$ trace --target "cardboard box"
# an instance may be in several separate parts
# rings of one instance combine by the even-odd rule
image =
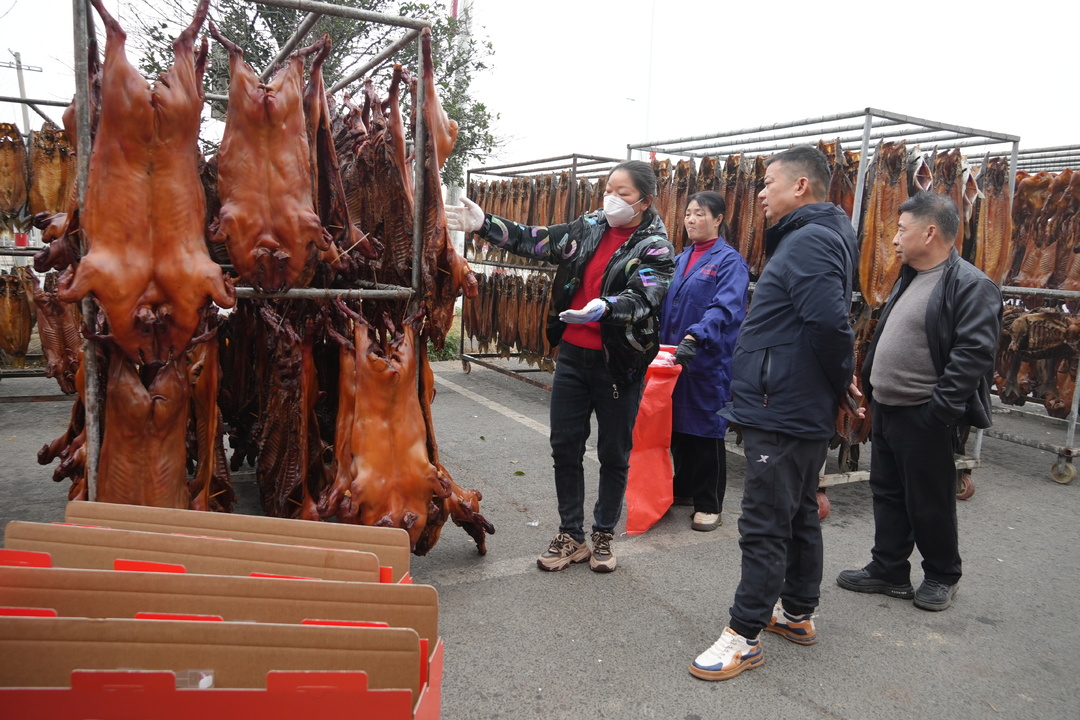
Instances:
[[[148,532],[180,533],[224,537],[238,540],[356,550],[373,553],[379,558],[380,565],[391,568],[392,582],[399,582],[409,577],[411,550],[408,532],[400,528],[380,528],[347,524],[193,511],[95,502],[74,501],[68,503],[65,513],[66,522]]]
[[[275,671],[353,671],[364,669],[370,688],[398,698],[398,710],[377,715],[381,718],[434,717],[424,682],[420,639],[414,630],[403,628],[372,628],[154,620],[5,617],[0,618],[0,688],[69,688],[73,671],[100,669],[162,670],[185,674],[192,670],[212,679],[213,688],[265,688],[268,674]],[[0,693],[6,717],[56,717],[45,694],[13,690]],[[113,712],[103,716],[130,715],[121,695],[113,694]],[[116,685],[123,686],[122,673],[114,675]],[[362,706],[356,708],[358,715],[370,716]],[[191,690],[184,693],[213,693],[213,690]],[[39,704],[29,706],[30,697]]]
[[[433,650],[438,642],[438,595],[434,587],[408,584],[335,582],[180,574],[133,573],[104,570],[0,566],[0,606],[22,608],[48,608],[62,617],[112,618],[133,618],[140,612],[219,616],[227,621],[291,624],[310,619],[384,622],[393,627],[412,628]]]
[[[10,522],[5,529],[4,550],[48,552],[55,567],[112,569],[116,560],[130,560],[183,565],[187,572],[208,575],[247,575],[258,573],[317,579],[376,583],[380,581],[379,560],[370,553],[348,550],[294,546],[206,537],[199,537],[69,525]]]

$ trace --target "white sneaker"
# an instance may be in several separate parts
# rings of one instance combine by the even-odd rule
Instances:
[[[694,512],[691,528],[694,530],[705,532],[714,530],[722,524],[720,513],[714,513]]]
[[[782,601],[778,600],[774,607],[770,623],[764,630],[777,634],[794,643],[802,645],[811,645],[817,642],[816,631],[812,613],[804,615],[792,615],[783,608]]]
[[[763,664],[764,660],[762,647],[759,639],[746,639],[727,626],[717,641],[707,650],[698,656],[689,668],[691,674],[701,679],[715,681],[730,679],[747,669],[752,669]]]

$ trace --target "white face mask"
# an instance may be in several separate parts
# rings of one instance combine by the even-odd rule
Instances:
[[[604,197],[604,210],[607,223],[612,227],[623,227],[639,214],[634,212],[633,207],[644,200],[643,198],[632,205],[616,195],[612,194]]]

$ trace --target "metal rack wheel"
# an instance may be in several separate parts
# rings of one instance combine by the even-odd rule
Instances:
[[[975,485],[970,472],[961,470],[957,472],[957,481],[956,496],[957,500],[967,500],[972,497],[975,492]]]
[[[471,373],[471,363],[468,361],[463,359],[461,362],[462,364],[462,368],[464,373],[469,374]]]
[[[1060,484],[1069,484],[1075,479],[1077,472],[1076,467],[1067,459],[1060,456],[1050,469],[1049,473],[1051,478],[1056,482]]]
[[[831,504],[824,489],[819,489],[817,493],[818,509],[818,515],[821,520],[827,518],[831,510]]]

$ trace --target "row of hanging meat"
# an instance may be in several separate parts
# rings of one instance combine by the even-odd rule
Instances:
[[[97,319],[86,331],[94,334],[102,409],[85,408],[85,364],[59,365],[51,373],[77,397],[69,430],[37,455],[43,465],[59,460],[53,480],[71,480],[69,498],[86,498],[86,414],[95,411],[102,429],[95,500],[172,507],[229,510],[232,502],[230,472],[252,464],[265,510],[270,515],[402,527],[419,555],[435,546],[447,518],[467,530],[482,554],[491,525],[479,512],[480,492],[459,488],[439,461],[430,404],[435,390],[426,345],[442,346],[461,292],[476,294],[476,279],[450,242],[439,186],[439,172],[455,143],[457,127],[442,109],[436,91],[429,30],[420,34],[420,77],[396,65],[385,98],[368,79],[361,98],[336,107],[323,86],[322,65],[331,50],[328,36],[293,54],[266,83],[243,61],[241,49],[210,24],[210,34],[228,50],[230,69],[228,112],[220,148],[215,156],[201,159],[197,146],[209,39],[196,40],[210,1],[201,0],[191,23],[175,41],[173,67],[151,87],[126,60],[123,29],[98,0],[91,0],[107,31],[103,64],[90,46],[92,152],[84,203],[37,219],[47,245],[33,260],[37,272],[60,271],[41,291],[70,308],[89,294],[96,300]],[[375,284],[412,286],[415,189],[407,136],[421,116],[427,129],[418,292],[412,298],[349,300],[236,299],[235,285],[270,294],[304,287],[347,288]],[[15,276],[36,312],[44,346],[42,317],[50,300],[27,289],[33,274],[21,271]],[[74,107],[65,112],[65,131],[74,138]],[[418,83],[423,83],[425,103],[416,108]],[[401,110],[409,98],[415,111],[409,118]],[[224,433],[234,454],[226,460]],[[59,357],[71,360],[67,344]]]
[[[1008,196],[1008,159],[988,156],[971,165],[958,149],[910,148],[902,141],[879,143],[866,176],[859,227],[860,263],[856,285],[872,310],[881,307],[899,274],[900,263],[892,244],[897,229],[898,207],[913,193],[924,189],[952,196],[962,214],[961,230],[955,241],[959,251],[1000,283],[1012,257],[1013,225]],[[764,267],[764,218],[758,196],[763,186],[767,156],[735,154],[722,158],[707,156],[698,160],[652,160],[658,186],[656,207],[678,252],[687,242],[682,220],[688,198],[698,191],[711,190],[725,196],[727,240],[747,261],[754,280]],[[468,195],[486,211],[526,225],[569,221],[584,212],[602,207],[604,180],[579,179],[575,183],[565,171],[530,177],[471,182]],[[860,152],[844,149],[838,141],[819,141],[818,148],[827,156],[833,174],[827,198],[851,216],[855,205]],[[477,239],[466,238],[466,257],[484,261],[538,268],[538,264],[509,254]],[[481,343],[505,350],[515,344],[486,333],[485,328],[504,326],[499,320],[476,327],[466,301],[465,335]],[[572,207],[570,189],[577,187]],[[530,336],[536,329],[525,328]]]
[[[16,124],[0,122],[0,233],[26,232],[30,229],[33,217],[40,213],[52,214],[63,211],[74,188],[76,170],[74,149],[65,132],[51,122],[45,122],[39,130],[31,131],[29,148]]]

